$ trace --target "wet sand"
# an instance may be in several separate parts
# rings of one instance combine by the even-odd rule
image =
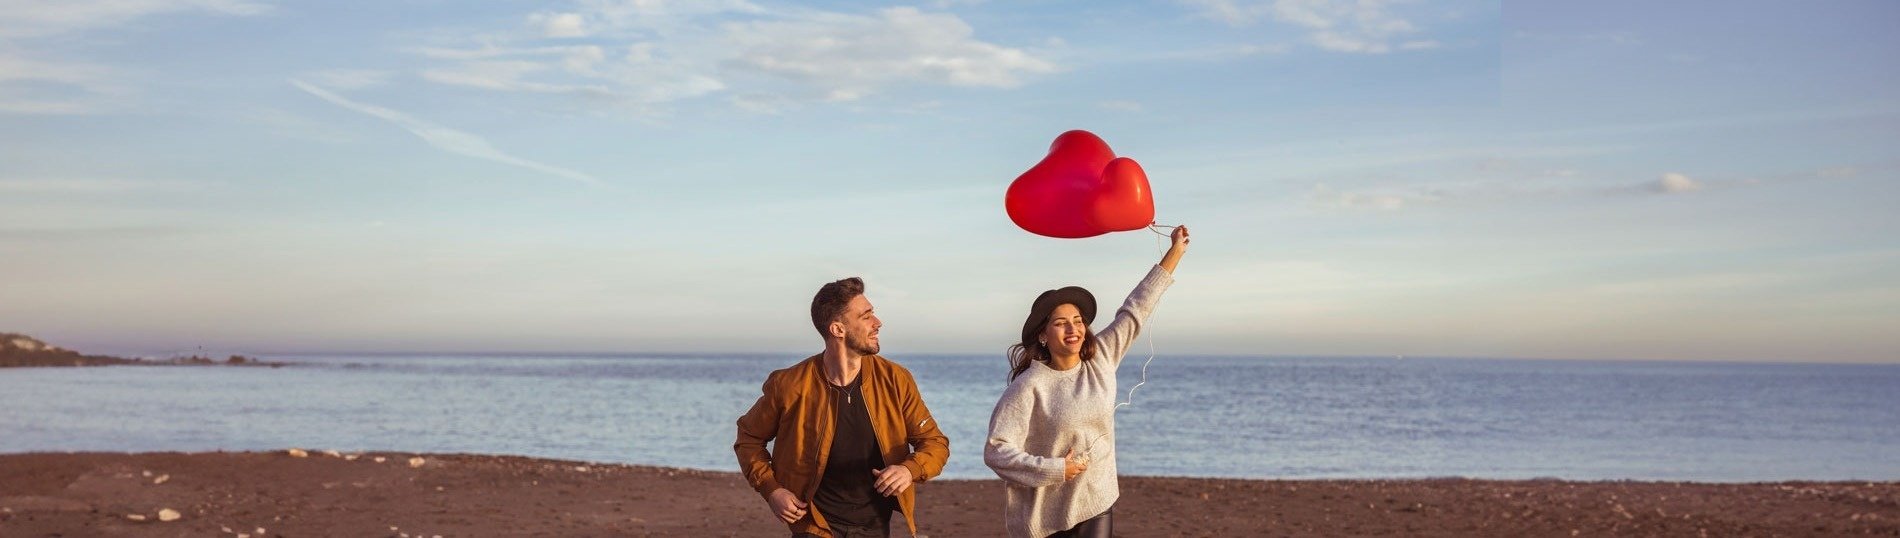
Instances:
[[[788,536],[736,473],[588,463],[501,456],[388,453],[330,454],[312,450],[303,458],[282,451],[265,453],[26,454],[0,455],[0,536],[410,536]],[[1462,480],[1261,480],[1125,477],[1114,521],[1118,536],[1781,536],[1900,535],[1900,482],[1805,482],[1738,484]],[[930,537],[1002,535],[1002,484],[994,480],[941,480],[920,484],[919,534]]]

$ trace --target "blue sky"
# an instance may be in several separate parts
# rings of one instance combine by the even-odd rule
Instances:
[[[815,2],[616,0],[537,2],[178,0],[0,1],[0,293],[0,326],[84,350],[141,353],[184,351],[811,351],[817,348],[805,311],[819,283],[861,274],[885,322],[887,353],[1001,352],[1036,292],[1077,283],[1112,301],[1126,293],[1163,248],[1145,231],[1059,241],[1016,230],[1003,212],[1002,192],[1065,129],[1090,129],[1149,171],[1161,223],[1191,225],[1197,240],[1148,332],[1160,353],[1900,362],[1900,64],[1900,5],[1882,0],[1821,2],[1561,2],[1294,0]]]

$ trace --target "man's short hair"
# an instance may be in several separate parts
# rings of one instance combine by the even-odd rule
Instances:
[[[829,338],[828,326],[833,322],[839,320],[844,314],[850,301],[864,293],[864,283],[859,277],[850,277],[825,284],[820,288],[811,303],[811,314],[815,329],[823,336]]]

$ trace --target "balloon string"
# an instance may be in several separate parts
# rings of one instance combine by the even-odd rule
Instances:
[[[1124,407],[1132,405],[1134,392],[1146,383],[1148,369],[1156,355],[1155,339],[1151,333],[1146,339],[1150,346],[1150,355],[1143,364],[1140,379],[1138,383],[1129,389],[1125,401],[1116,404],[1114,409],[1118,410]],[[1159,226],[1151,225],[1149,229],[1159,232],[1156,228],[1174,228],[1170,226]],[[1159,237],[1157,237],[1157,249],[1161,248]],[[1151,327],[1147,332],[1152,332]]]
[[[1132,406],[1134,392],[1146,383],[1149,367],[1157,356],[1156,351],[1155,340],[1150,333],[1146,338],[1150,348],[1150,356],[1143,362],[1140,379],[1135,385],[1128,390],[1126,400],[1116,403],[1112,410],[1117,411],[1124,407]],[[1108,433],[1104,433],[1095,437],[1082,447],[1082,457],[1085,463],[1093,460],[1097,457],[1096,448],[1101,441],[1107,437]],[[1151,328],[1143,327],[1143,332],[1152,332]],[[1158,248],[1161,246],[1157,237]]]
[[[1129,389],[1126,400],[1117,404],[1115,408],[1118,410],[1125,406],[1131,406],[1134,392],[1146,383],[1147,373],[1149,366],[1156,356],[1155,351],[1154,340],[1151,335],[1148,339],[1151,350],[1150,357],[1143,364],[1141,372],[1141,377],[1138,383]]]

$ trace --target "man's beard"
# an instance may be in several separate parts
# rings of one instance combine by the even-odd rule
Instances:
[[[881,347],[876,343],[863,340],[847,335],[845,341],[846,347],[856,354],[863,355],[873,355],[879,353]]]

